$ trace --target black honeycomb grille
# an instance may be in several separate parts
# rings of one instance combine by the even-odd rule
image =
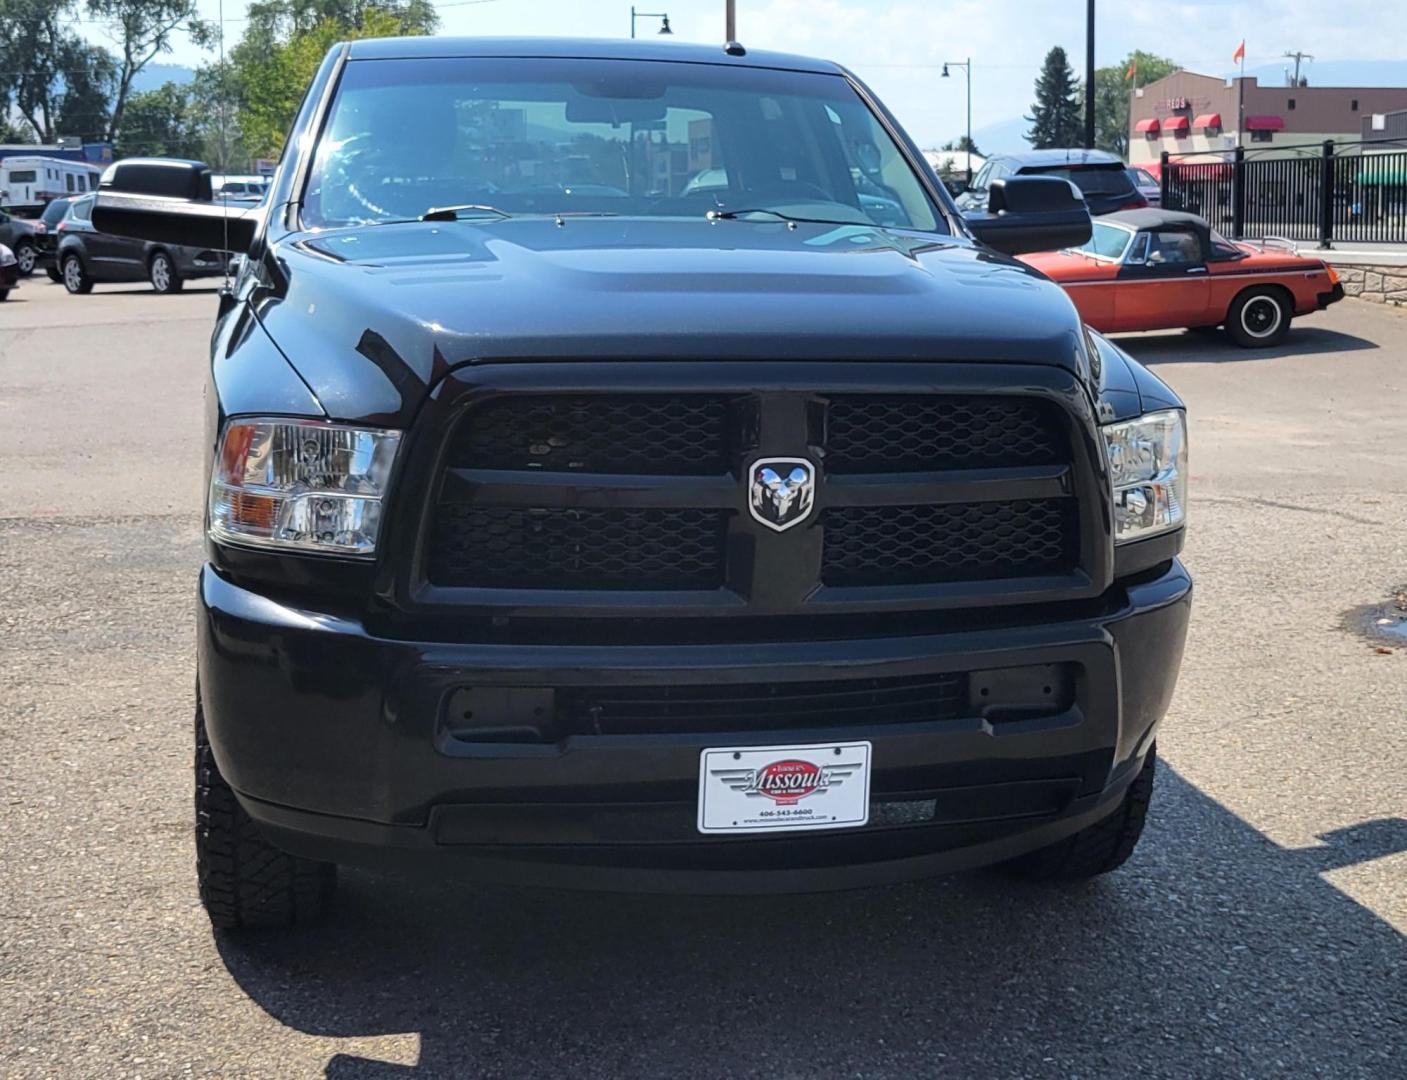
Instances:
[[[732,731],[776,731],[900,723],[920,723],[954,719],[969,714],[967,673],[943,673],[917,676],[823,681],[819,682],[693,685],[642,687],[563,688],[557,692],[557,707],[568,732],[587,734],[722,733]]]
[[[1078,552],[1078,527],[1073,499],[1049,499],[1001,502],[879,507],[834,508],[823,512],[824,542],[822,565],[822,582],[835,586],[930,584],[1011,578],[1066,572],[1074,567]]]
[[[663,590],[697,590],[718,588],[723,581],[726,514],[720,511],[692,509],[551,509],[484,507],[467,504],[443,504],[438,508],[428,568],[430,582],[449,587]]]
[[[709,475],[725,473],[729,466],[729,397],[712,395],[514,395],[492,399],[470,410],[461,422],[452,443],[449,460],[450,467],[507,470],[538,469],[551,471],[667,475]]]
[[[828,408],[826,469],[831,473],[876,473],[1042,465],[1064,462],[1066,453],[1056,407],[1036,399],[995,396],[911,396],[848,395],[832,398]]]

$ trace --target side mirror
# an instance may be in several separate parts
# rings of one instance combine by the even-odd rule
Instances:
[[[1056,177],[1025,176],[995,180],[990,184],[986,211],[967,214],[966,223],[979,241],[996,250],[1012,255],[1082,246],[1092,237],[1092,223],[1086,204],[1074,185]]]
[[[100,231],[136,239],[241,253],[249,250],[261,218],[257,208],[233,206],[212,201],[211,174],[205,163],[181,159],[131,158],[113,164],[103,173],[92,213],[93,225]]]

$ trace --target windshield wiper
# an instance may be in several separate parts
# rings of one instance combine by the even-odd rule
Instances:
[[[455,221],[463,214],[473,213],[495,215],[504,219],[512,217],[510,213],[499,208],[483,204],[464,204],[451,206],[430,208],[421,216],[420,221]]]
[[[798,223],[807,223],[841,225],[851,225],[865,227],[876,227],[873,222],[796,216],[771,208],[744,208],[732,210],[708,210],[705,216],[709,220],[735,220],[751,214],[761,214],[773,216],[785,222],[792,228]]]

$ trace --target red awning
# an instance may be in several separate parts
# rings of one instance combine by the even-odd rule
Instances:
[[[1284,129],[1286,123],[1282,117],[1262,115],[1260,116],[1247,116],[1245,120],[1246,129],[1252,131],[1279,131]]]
[[[1188,118],[1184,116],[1172,116],[1167,119],[1164,126],[1164,130],[1169,133],[1180,134],[1184,134],[1188,133],[1190,127],[1190,123]]]
[[[1160,122],[1155,118],[1138,120],[1134,127],[1137,132],[1156,135],[1160,130]]]
[[[1211,113],[1198,115],[1193,122],[1192,126],[1197,129],[1216,128],[1222,128],[1222,121],[1219,113]]]

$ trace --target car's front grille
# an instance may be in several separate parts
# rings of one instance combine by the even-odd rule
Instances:
[[[1062,460],[1063,450],[1058,432],[1058,410],[1050,403],[1026,397],[966,395],[838,395],[827,403],[826,464],[828,473],[888,473],[1053,464]]]
[[[573,590],[581,595],[549,601],[619,615],[621,601],[593,601],[590,593],[662,591],[719,595],[675,598],[720,613],[792,614],[865,600],[849,590],[898,585],[937,585],[1071,575],[1081,567],[1081,524],[1069,417],[1054,394],[966,393],[871,394],[761,388],[726,381],[724,392],[494,392],[461,411],[449,436],[422,562],[429,585],[465,589]],[[794,528],[777,531],[749,513],[748,472],[755,460],[772,458],[808,460],[815,468],[814,511]],[[525,598],[524,613],[548,598]]]
[[[1005,579],[1059,573],[1073,568],[1077,555],[1078,523],[1074,518],[1074,499],[1057,499],[828,509],[821,516],[825,535],[821,580],[832,586],[908,585]]]
[[[562,733],[616,735],[812,729],[874,724],[920,723],[955,719],[970,714],[967,673],[944,673],[907,677],[797,682],[640,687],[566,688],[557,691],[557,714]]]
[[[483,507],[448,503],[439,509],[429,569],[430,580],[439,585],[462,587],[593,589],[715,589],[722,584],[725,515],[709,510],[526,508]]]
[[[732,455],[728,440],[729,398],[715,395],[572,395],[514,395],[495,398],[474,409],[458,429],[448,457],[452,467],[507,470],[536,469],[551,471],[661,475],[720,475],[729,469]]]

